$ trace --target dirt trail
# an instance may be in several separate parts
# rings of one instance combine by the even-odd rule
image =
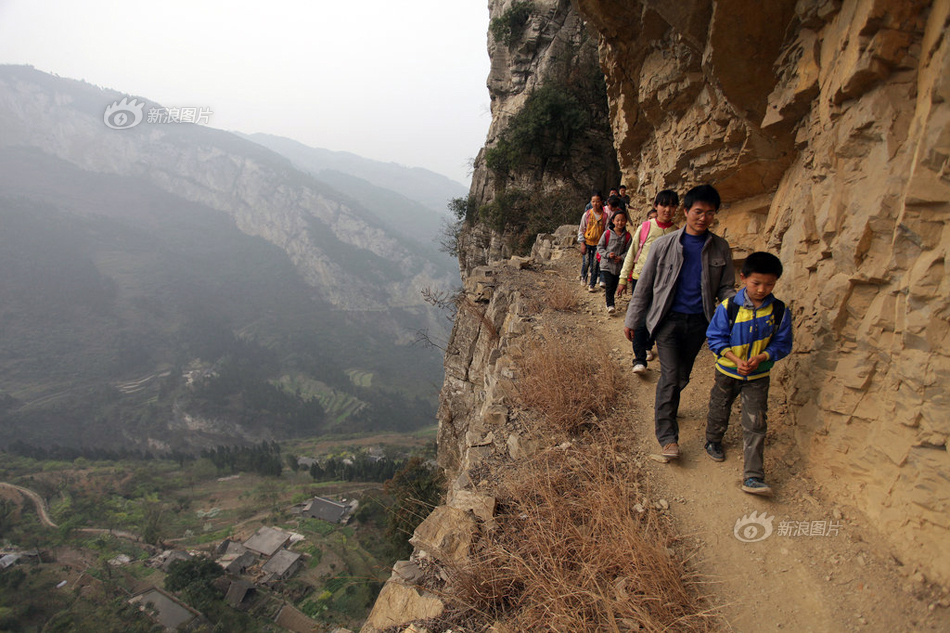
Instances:
[[[791,428],[785,424],[782,388],[774,379],[770,394],[769,427],[765,458],[767,480],[776,492],[771,500],[741,492],[742,441],[737,402],[724,443],[726,461],[718,464],[707,457],[704,450],[705,417],[713,375],[713,355],[705,348],[701,351],[680,405],[680,444],[682,455],[678,462],[658,463],[648,457],[659,452],[653,425],[653,403],[660,362],[653,361],[645,378],[631,373],[632,351],[622,332],[627,297],[617,302],[617,315],[607,316],[602,291],[590,295],[579,283],[572,257],[554,264],[580,298],[581,321],[606,333],[613,356],[626,370],[636,401],[644,404],[630,414],[653,495],[660,507],[667,507],[693,566],[704,578],[707,590],[724,615],[726,630],[745,632],[790,631],[830,632],[849,631],[950,631],[950,616],[946,591],[927,585],[914,569],[901,568],[864,516],[845,501],[825,498],[819,485],[805,477]],[[754,524],[753,512],[771,518],[771,534],[756,542],[743,542],[765,536],[767,520]]]
[[[19,492],[28,497],[35,506],[39,517],[42,524],[49,527],[54,528],[58,527],[49,516],[48,509],[45,502],[39,494],[34,491],[27,488],[10,483],[4,482],[0,482],[0,487],[11,489]]]

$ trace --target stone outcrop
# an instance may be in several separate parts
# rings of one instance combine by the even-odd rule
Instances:
[[[796,348],[779,373],[810,473],[827,494],[849,496],[875,522],[902,560],[920,566],[941,582],[950,582],[950,489],[947,438],[950,433],[950,351],[950,289],[946,274],[950,188],[950,41],[945,36],[950,20],[950,1],[809,0],[754,3],[723,0],[654,1],[575,0],[581,14],[600,34],[601,63],[607,79],[614,140],[624,180],[644,205],[661,188],[685,189],[705,181],[716,185],[725,200],[717,231],[729,239],[739,262],[752,250],[767,249],[780,255],[786,268],[776,293],[788,299],[795,319]]]
[[[568,0],[532,0],[530,13],[522,30],[513,34],[510,43],[498,41],[489,33],[487,45],[492,65],[486,84],[490,95],[492,118],[485,145],[474,161],[470,195],[476,207],[491,204],[503,191],[522,190],[537,194],[552,193],[576,208],[578,220],[592,189],[607,189],[618,184],[619,174],[606,119],[607,105],[601,88],[596,34],[591,33]],[[549,84],[574,85],[585,81],[594,76],[589,105],[590,126],[572,143],[569,156],[548,161],[533,157],[506,175],[495,174],[486,164],[486,152],[497,144],[501,136],[535,90]],[[513,250],[504,236],[480,223],[467,227],[460,237],[459,260],[463,275],[479,266],[509,257]],[[491,19],[500,19],[518,0],[489,0],[489,11]]]

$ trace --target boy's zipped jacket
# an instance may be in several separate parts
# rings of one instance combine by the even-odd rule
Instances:
[[[746,291],[743,287],[736,296],[721,303],[717,308],[707,330],[708,345],[711,351],[717,355],[717,371],[736,379],[745,381],[758,379],[768,376],[774,363],[790,354],[792,342],[792,334],[790,310],[786,308],[782,314],[782,322],[776,325],[773,313],[774,296],[770,294],[757,310],[747,298]],[[726,350],[731,350],[738,358],[746,360],[764,352],[769,358],[760,364],[754,372],[746,376],[739,374],[735,363],[722,355]],[[730,324],[727,309],[730,301],[736,301],[740,306],[734,324]]]

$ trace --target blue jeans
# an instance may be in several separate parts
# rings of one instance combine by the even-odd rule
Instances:
[[[593,246],[587,245],[585,254],[583,255],[581,276],[583,280],[591,286],[596,285],[599,277],[599,263],[596,259],[597,246]]]
[[[658,325],[654,333],[661,365],[661,373],[656,387],[655,406],[655,434],[661,446],[678,441],[678,410],[681,392],[688,384],[692,368],[696,358],[705,341],[708,322],[704,314],[689,314],[670,312]]]

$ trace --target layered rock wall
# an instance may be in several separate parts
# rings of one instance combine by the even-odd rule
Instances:
[[[795,321],[795,348],[778,373],[788,396],[790,416],[812,476],[828,494],[850,496],[890,540],[899,557],[950,583],[950,462],[946,442],[950,431],[950,300],[950,283],[946,275],[950,202],[950,41],[945,36],[950,18],[950,0],[809,0],[754,3],[724,0],[653,1],[575,0],[581,14],[600,34],[601,64],[606,74],[615,144],[624,180],[644,205],[661,188],[685,189],[705,181],[716,185],[725,200],[717,231],[729,240],[739,262],[752,250],[767,249],[780,255],[786,269],[775,293],[789,301]]]
[[[590,107],[590,125],[572,144],[570,154],[566,159],[549,162],[533,157],[507,174],[498,175],[486,165],[486,152],[495,145],[534,91],[547,84],[575,82],[588,75],[599,76],[598,41],[595,33],[590,32],[569,0],[532,0],[530,13],[522,29],[512,35],[509,43],[497,40],[488,33],[488,48],[491,64],[487,85],[491,100],[492,118],[485,145],[474,161],[470,195],[476,208],[489,204],[503,191],[517,189],[540,194],[552,192],[576,205],[578,220],[592,189],[607,189],[618,184],[619,173],[612,146],[609,126],[604,124],[608,106],[602,93],[591,97],[596,103]],[[462,233],[459,248],[460,265],[463,275],[479,266],[508,257],[513,253],[504,236],[480,223],[474,223]],[[519,0],[488,0],[491,20],[501,19]]]

